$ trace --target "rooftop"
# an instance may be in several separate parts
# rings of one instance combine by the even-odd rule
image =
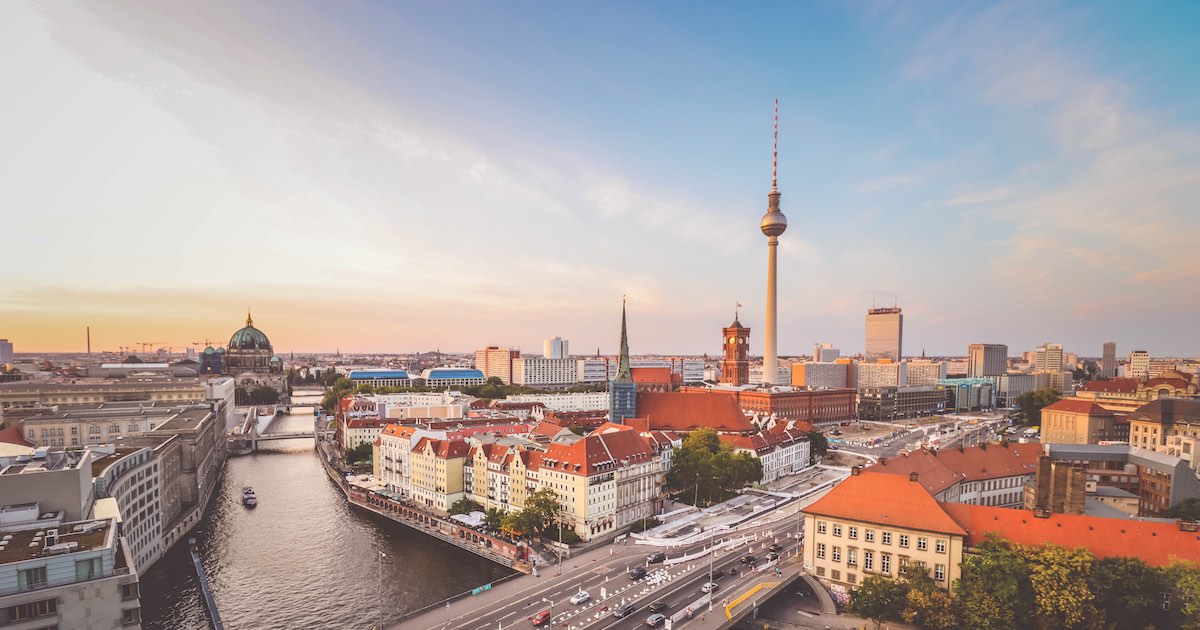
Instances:
[[[686,431],[705,428],[711,428],[719,431],[748,433],[754,430],[749,420],[741,410],[736,399],[732,396],[700,392],[642,392],[637,395],[637,418],[646,421],[646,430]]]
[[[1043,408],[1041,412],[1054,411],[1073,413],[1085,413],[1091,415],[1113,415],[1113,412],[1104,408],[1092,401],[1075,398],[1063,398]]]
[[[91,476],[94,478],[100,476],[108,466],[131,454],[138,452],[143,447],[127,447],[123,446],[115,449],[114,454],[104,455],[93,452],[94,457],[91,462]]]
[[[960,482],[987,480],[1022,475],[1036,474],[1038,458],[1045,454],[1042,445],[1034,443],[1020,444],[1011,442],[1002,444],[990,444],[960,449],[954,448],[935,450],[919,449],[907,454],[885,459],[867,468],[868,471],[908,476],[912,472],[918,473],[918,480],[933,496]]]
[[[876,523],[924,531],[964,535],[965,531],[949,516],[920,484],[903,476],[864,471],[852,475],[829,491],[826,495],[802,510],[808,514],[841,518],[868,523]]]
[[[185,432],[194,431],[209,417],[213,415],[211,409],[206,406],[205,407],[185,409],[155,429],[155,431],[178,432]]]
[[[46,533],[51,529],[57,529],[59,533],[57,544],[77,543],[77,547],[69,552],[85,551],[107,547],[108,531],[112,521],[94,520],[65,523],[55,528],[28,529],[15,531],[0,531],[0,544],[4,545],[0,553],[0,564],[4,564],[48,557],[57,554],[45,552],[49,542]],[[89,531],[81,531],[90,526]]]

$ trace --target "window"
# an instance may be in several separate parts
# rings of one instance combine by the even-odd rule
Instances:
[[[847,564],[853,566],[857,566],[857,549],[852,547],[847,549]]]
[[[882,534],[882,544],[886,545],[890,545],[892,536],[891,532],[885,531]]]
[[[126,609],[122,610],[122,625],[133,625],[140,624],[140,608],[134,608],[130,609]]]
[[[70,430],[71,435],[78,435],[78,426],[71,426],[71,432]]]
[[[927,551],[928,547],[927,538],[923,537],[917,537],[917,549],[920,551]]]
[[[56,614],[57,610],[57,598],[53,598],[44,600],[15,605],[0,609],[0,625],[6,625]]]
[[[934,577],[935,581],[940,582],[945,581],[945,565],[940,564],[936,564],[934,570]]]
[[[841,561],[841,546],[832,546],[832,561],[837,562]]]
[[[864,529],[864,538],[866,542],[874,542],[875,538],[875,533],[873,529]]]
[[[858,539],[858,528],[855,526],[848,526],[848,538],[853,539]]]
[[[95,425],[93,425],[89,427],[89,434],[99,434],[100,432],[100,427]]]
[[[838,523],[834,523],[833,528],[832,535],[840,537],[842,534],[842,525]]]
[[[864,550],[863,557],[863,567],[864,571],[874,571],[874,551],[867,549],[869,550]]]
[[[899,534],[899,546],[905,548],[909,547],[909,536],[905,534]]]
[[[880,567],[881,573],[885,574],[890,574],[891,556],[892,555],[884,553],[886,554],[881,554],[881,560]]]
[[[940,539],[935,542],[935,549],[937,553],[946,553],[946,541]]]
[[[825,567],[821,566],[817,566],[819,567],[816,567],[816,574],[819,576],[824,576],[825,574]]]
[[[852,584],[856,583],[856,574],[851,573],[847,573],[847,582]]]
[[[817,521],[817,534],[825,534],[827,530],[826,523],[822,521]]]
[[[19,590],[24,591],[45,587],[47,583],[47,578],[46,567],[43,566],[17,571]]]
[[[908,555],[907,557],[902,555],[898,557],[898,572],[901,576],[907,574],[907,570],[910,564]]]
[[[840,571],[835,569],[831,571],[831,579],[834,580],[840,580]]]
[[[825,543],[818,543],[816,547],[816,557],[823,560],[826,556],[826,547]]]

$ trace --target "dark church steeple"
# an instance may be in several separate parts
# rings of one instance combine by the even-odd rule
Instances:
[[[615,378],[609,382],[609,421],[621,424],[628,418],[636,417],[636,385],[631,375],[626,319],[625,301],[623,298],[622,309],[621,334],[617,373]]]

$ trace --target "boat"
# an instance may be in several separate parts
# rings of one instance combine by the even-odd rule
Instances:
[[[257,498],[253,488],[249,486],[245,486],[243,489],[242,501],[245,506],[253,508],[257,505]]]

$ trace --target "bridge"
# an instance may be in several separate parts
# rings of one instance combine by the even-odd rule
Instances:
[[[253,407],[246,409],[246,419],[227,436],[232,454],[239,455],[256,452],[260,442],[293,439],[315,438],[317,434],[316,425],[317,420],[314,420],[314,429],[305,431],[292,431],[272,432],[271,428],[275,422],[286,410],[283,405]]]

